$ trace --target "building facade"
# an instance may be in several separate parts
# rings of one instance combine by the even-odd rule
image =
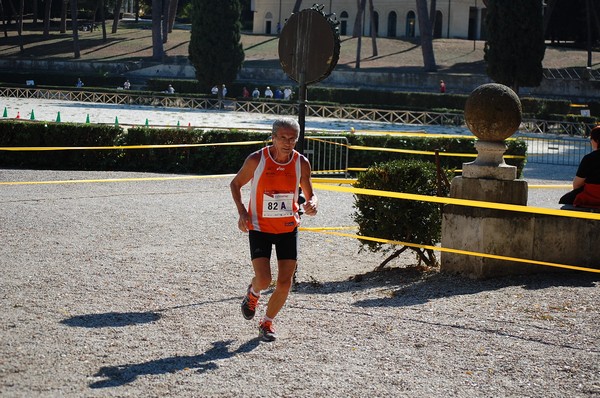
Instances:
[[[436,15],[434,25],[434,38],[457,38],[475,40],[485,40],[485,28],[484,23],[487,10],[482,0],[436,0]],[[419,36],[418,19],[415,0],[373,0],[374,11],[372,22],[369,10],[369,2],[367,2],[366,11],[363,15],[363,36],[370,36],[374,28],[378,37],[401,38],[413,38]],[[292,12],[296,0],[252,0],[251,7],[254,15],[253,34],[276,34],[281,29]],[[324,6],[323,10],[326,14],[334,13],[340,24],[340,35],[351,37],[357,13],[357,7],[356,0],[324,0],[316,3]],[[314,4],[314,0],[308,1],[304,0],[300,9],[310,8]]]

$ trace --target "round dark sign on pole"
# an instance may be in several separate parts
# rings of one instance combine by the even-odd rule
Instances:
[[[278,46],[280,63],[284,72],[293,80],[299,83],[299,96],[298,94],[300,132],[297,147],[299,152],[303,153],[307,85],[321,81],[329,75],[338,63],[340,49],[340,41],[337,26],[337,21],[333,21],[321,12],[322,6],[316,5],[310,9],[306,9],[294,14],[288,19],[281,32]]]
[[[300,83],[304,74],[304,84],[318,83],[329,75],[338,62],[340,50],[340,40],[335,28],[330,20],[320,12],[314,9],[305,9],[298,13],[292,14],[281,31],[278,48],[280,62],[284,72],[293,80]]]

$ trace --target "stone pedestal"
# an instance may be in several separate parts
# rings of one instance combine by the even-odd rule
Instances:
[[[531,215],[525,213],[456,205],[445,205],[443,209],[442,224],[442,247],[481,253],[485,253],[520,258],[529,258],[532,252],[530,234],[532,228],[525,226],[533,221]],[[451,184],[451,197],[463,199],[520,205],[527,205],[527,183],[523,180],[510,181],[489,179],[456,177]],[[540,267],[517,262],[453,253],[441,252],[441,272],[460,274],[475,279],[481,279],[504,275],[536,272]]]
[[[516,179],[517,175],[517,169],[515,166],[507,165],[504,160],[503,155],[507,148],[505,142],[481,141],[477,141],[474,146],[478,152],[478,156],[474,162],[463,164],[463,171],[462,176],[468,178],[487,178],[511,181]]]

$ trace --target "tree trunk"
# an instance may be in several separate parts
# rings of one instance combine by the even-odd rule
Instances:
[[[10,16],[14,16],[14,20],[16,25],[18,25],[19,19],[19,13],[15,8],[13,3],[12,0],[8,0],[8,4],[9,4],[12,15]],[[9,24],[10,22],[10,17],[8,20]]]
[[[60,33],[66,33],[66,29],[67,23],[66,21],[67,17],[67,5],[69,0],[61,0],[61,16],[60,29]]]
[[[116,0],[114,11],[114,16],[112,28],[111,32],[114,34],[117,33],[119,20],[120,18],[120,12],[122,5],[122,0]]]
[[[24,6],[24,0],[20,0],[20,7],[18,25],[18,29],[19,43],[20,51],[23,55],[24,51],[23,36],[22,37],[23,26]]]
[[[427,4],[427,0],[416,0],[417,11],[419,23],[421,45],[424,64],[424,68],[426,72],[433,72],[437,71],[437,68],[433,51],[432,34],[431,26],[428,14]]]
[[[103,42],[107,41],[106,23],[105,8],[105,0],[99,0],[100,6],[100,17],[102,29]]]
[[[369,0],[369,7],[370,15],[371,27],[372,49],[372,56],[375,57],[378,55],[377,43],[376,39],[377,37],[377,33],[375,21],[374,11],[373,0]]]
[[[161,61],[163,57],[164,49],[163,49],[161,17],[162,17],[162,0],[152,0],[152,34],[153,52],[152,59],[156,61]]]
[[[45,0],[45,4],[43,24],[43,37],[48,38],[50,34],[51,12],[51,6],[52,0]]]
[[[173,29],[176,17],[178,4],[178,0],[170,0],[169,15],[169,23],[168,32],[171,33]]]
[[[436,0],[430,0],[430,5],[429,18],[431,27],[432,37],[435,28],[436,16]]]
[[[38,2],[37,0],[33,0],[32,3],[32,14],[33,26],[36,26],[38,22]]]
[[[362,14],[364,10],[366,0],[357,0],[357,12],[353,28],[353,34],[352,32],[353,37],[358,37],[362,36],[362,22],[363,18]]]
[[[72,26],[73,34],[74,56],[75,60],[80,58],[80,48],[78,40],[78,19],[77,15],[78,9],[77,0],[71,0],[71,12]]]
[[[295,5],[294,3],[293,11],[291,12],[295,13],[299,12],[302,2],[302,0],[295,0]]]
[[[557,1],[558,0],[548,0],[547,2],[546,9],[544,15],[543,26],[544,36],[546,35],[549,24],[553,10]]]
[[[162,40],[163,44],[168,42],[168,38],[169,28],[169,24],[170,16],[169,18],[170,6],[170,0],[163,0],[162,15]]]
[[[139,22],[139,8],[140,10],[139,4],[139,0],[135,0],[134,4],[135,10],[135,22]]]
[[[7,29],[7,25],[5,17],[4,8],[1,0],[0,1],[0,18],[2,18],[2,20],[4,35],[6,37],[8,37]]]
[[[362,42],[362,18],[364,10],[366,4],[366,0],[357,0],[357,13],[354,26],[353,32],[353,36],[357,38],[357,47],[355,68],[360,69],[361,52]]]

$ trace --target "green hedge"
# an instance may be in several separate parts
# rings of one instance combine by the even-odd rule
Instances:
[[[118,170],[205,174],[225,174],[237,172],[248,154],[262,147],[271,135],[266,132],[247,132],[236,130],[216,130],[206,131],[183,128],[163,129],[141,128],[131,128],[125,132],[120,127],[82,124],[0,121],[0,147],[49,147],[58,146],[77,147],[145,145],[200,144],[261,141],[250,145],[216,145],[169,148],[39,151],[0,151],[0,167],[47,169]],[[473,139],[461,138],[440,138],[358,135],[346,133],[350,145],[459,153],[476,153]],[[377,151],[366,151],[351,149],[349,155],[349,168],[365,168],[377,163],[400,159],[435,161],[434,156]],[[474,157],[456,157],[440,156],[440,165],[448,170],[461,169],[463,163],[473,161]],[[521,140],[509,140],[507,154],[526,155],[526,144]],[[517,166],[520,176],[526,159],[507,159],[507,163]]]
[[[106,126],[63,123],[23,122],[0,121],[0,146],[5,147],[71,147],[94,146],[113,146],[122,132],[121,128]],[[55,169],[108,170],[117,168],[118,151],[106,150],[62,150],[58,151],[0,151],[0,167],[7,167],[41,169]]]
[[[437,138],[415,137],[401,137],[389,135],[380,136],[370,135],[347,135],[350,144],[371,147],[396,148],[433,152],[437,150],[441,153],[477,154],[474,144],[477,140],[466,138]],[[365,168],[377,163],[386,162],[394,160],[406,159],[435,161],[435,157],[430,155],[410,154],[390,152],[353,150],[349,157],[349,168]],[[473,157],[439,156],[440,166],[448,170],[462,169],[462,163],[475,161]],[[525,141],[518,139],[506,140],[507,148],[506,155],[526,156],[527,148]],[[506,163],[517,167],[518,175],[521,176],[526,162],[526,158],[507,158]]]

